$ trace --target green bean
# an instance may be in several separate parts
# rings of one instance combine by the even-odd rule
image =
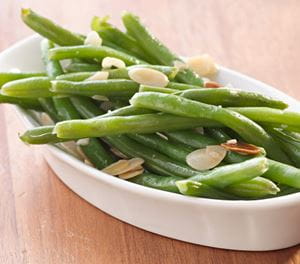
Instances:
[[[41,109],[41,107],[39,103],[36,99],[26,98],[21,98],[17,97],[7,96],[0,94],[0,104],[3,103],[13,104],[18,105],[26,109],[31,109],[40,111]]]
[[[26,24],[32,29],[41,35],[59,45],[64,46],[75,45],[79,45],[83,44],[83,38],[79,35],[61,27],[50,20],[37,14],[30,9],[22,9],[22,18],[25,24]]]
[[[201,118],[205,118],[217,121],[229,127],[238,133],[242,138],[248,142],[265,148],[269,156],[275,160],[282,161],[286,163],[290,163],[288,158],[271,136],[267,134],[265,130],[249,119],[233,111],[216,106],[202,103],[170,94],[166,94],[151,92],[144,92],[142,93],[136,93],[130,101],[133,106],[152,109],[155,110],[188,117]]]
[[[89,78],[95,74],[97,72],[92,72],[92,71],[90,72],[75,72],[63,74],[59,76],[56,77],[56,80],[61,80],[77,82],[83,81]]]
[[[46,112],[48,114],[53,121],[55,123],[61,120],[58,114],[54,105],[53,99],[50,97],[40,97],[42,98],[38,98],[38,101],[45,113]],[[26,99],[24,98],[23,98],[21,99]]]
[[[182,130],[180,131],[166,132],[167,137],[172,140],[175,141],[185,144],[192,147],[196,149],[199,148],[204,148],[209,145],[216,145],[217,143],[215,140],[205,135],[189,130]]]
[[[225,191],[235,195],[243,198],[254,199],[258,199],[273,195],[273,196],[277,194],[280,190],[276,184],[269,180],[262,177],[257,177],[249,181],[244,182],[237,184],[231,185],[227,187],[224,189]]]
[[[275,182],[276,182],[290,186],[295,188],[299,188],[300,190],[300,169],[298,169],[292,166],[285,164],[269,159],[268,160],[269,164],[269,168],[268,171],[263,174],[263,177],[267,178]]]
[[[120,108],[98,117],[94,117],[97,118],[101,118],[115,116],[130,116],[146,114],[150,114],[156,112],[151,110],[142,108],[138,108],[128,105],[130,106],[127,106]],[[212,125],[214,124],[209,124]]]
[[[240,163],[233,164],[217,167],[205,174],[200,174],[193,176],[190,180],[201,182],[217,188],[224,188],[231,185],[251,180],[252,179],[265,173],[268,169],[268,160],[263,157],[258,157],[251,159],[247,160]]]
[[[178,91],[173,89],[162,87],[157,87],[145,85],[140,85],[139,92],[149,92],[147,91],[153,92],[157,92],[170,94],[175,93]]]
[[[214,188],[208,185],[198,182],[187,179],[188,180],[181,180],[176,182],[176,186],[178,187],[180,193],[181,193],[188,196],[193,196],[207,198],[216,199],[231,200],[235,200],[239,199],[235,196],[224,192]]]
[[[122,15],[122,20],[126,29],[128,33],[136,39],[138,43],[144,51],[161,64],[166,65],[173,66],[175,61],[182,61],[178,56],[174,54],[165,46],[148,31],[144,25],[143,26],[138,17],[130,13],[126,12]],[[203,80],[195,73],[188,69],[186,69],[179,72],[177,76],[181,81],[189,84],[193,84],[203,86]]]
[[[58,114],[59,118],[60,121],[67,120],[80,119],[81,117],[73,105],[68,97],[64,97],[57,96],[53,97],[53,101]]]
[[[59,60],[76,58],[93,59],[97,59],[101,60],[106,57],[114,57],[123,60],[126,65],[142,64],[146,63],[138,59],[123,52],[115,50],[111,48],[103,46],[99,47],[92,46],[88,45],[83,45],[81,46],[59,47],[51,49],[49,53],[49,58],[52,59]]]
[[[169,88],[177,90],[185,90],[198,89],[202,89],[202,87],[200,86],[187,84],[174,82],[169,82],[167,86]]]
[[[272,98],[258,93],[245,91],[236,89],[224,88],[213,89],[209,88],[204,88],[200,89],[192,89],[183,91],[180,96],[197,101],[209,104],[217,105],[221,105],[225,107],[229,106],[236,107],[248,107],[255,106],[276,108],[281,109],[285,109],[288,105],[282,101],[278,100]]]
[[[284,131],[280,129],[272,128],[268,128],[267,130],[273,137],[279,141],[280,145],[282,148],[293,162],[294,166],[300,168],[300,140],[292,136],[288,131]]]
[[[57,93],[77,95],[88,96],[101,95],[111,97],[109,96],[115,97],[113,96],[120,97],[127,97],[127,98],[131,96],[138,91],[139,85],[131,80],[119,79],[115,79],[111,80],[94,81],[82,82],[73,82],[69,81],[59,80],[52,81],[51,91]]]
[[[174,176],[163,176],[147,173],[145,173],[140,175],[133,178],[129,179],[130,182],[133,182],[137,184],[153,188],[170,192],[179,193],[179,191],[175,183],[177,181],[183,179],[182,177]]]
[[[127,34],[121,31],[117,28],[107,22],[109,18],[105,17],[101,18],[99,17],[95,17],[92,19],[91,26],[92,30],[97,31],[101,38],[102,38],[104,46],[105,45],[110,46],[113,44],[112,48],[118,47],[122,47],[128,53],[132,55],[154,64],[156,62],[150,59],[152,58],[148,58],[143,50],[138,46],[137,42],[134,38]]]
[[[193,119],[165,114],[143,114],[145,115],[140,115],[120,117],[98,118],[83,120],[73,120],[57,123],[55,130],[59,138],[75,138],[98,137],[127,133],[153,133],[159,131],[167,131],[191,128],[203,125],[207,126],[210,125],[215,125],[215,123],[211,123],[204,119]]]
[[[287,110],[282,110],[264,107],[235,107],[231,108],[228,108],[243,115],[255,121],[255,122],[264,123],[277,123],[281,125],[289,125],[294,126],[300,128],[300,113]]]
[[[263,177],[265,177],[273,181],[297,188],[300,188],[300,170],[292,166],[282,163],[269,159],[268,160],[269,166],[268,171],[263,174]],[[209,134],[212,136],[220,143],[226,142],[226,141],[230,139],[230,137],[221,129],[216,129],[210,128],[205,130],[209,132]],[[237,154],[238,153],[230,152],[233,153],[231,157],[227,159],[228,162],[233,163],[238,163],[244,161],[245,156]]]
[[[300,190],[299,189],[284,185],[279,184],[281,185],[279,185],[280,191],[281,192],[278,192],[275,196],[275,197],[278,197],[291,194],[295,193],[300,192]],[[272,196],[273,197],[274,197],[274,195]]]
[[[0,90],[2,86],[7,83],[16,80],[23,79],[31,77],[38,77],[45,76],[45,73],[41,72],[16,72],[18,73],[12,72],[0,72]]]
[[[159,152],[173,159],[183,163],[184,165],[186,162],[186,156],[191,152],[195,149],[194,148],[187,146],[182,145],[168,142],[168,140],[166,140],[155,134],[128,134],[128,136],[138,142]]]
[[[70,73],[79,72],[92,72],[99,71],[101,68],[101,66],[96,64],[87,63],[81,62],[80,63],[76,62],[77,63],[73,62],[69,64],[65,67],[66,72]]]
[[[42,59],[46,68],[46,71],[49,78],[54,79],[56,78],[56,76],[63,74],[63,70],[59,62],[60,61],[50,60],[48,57],[48,51],[55,46],[54,45],[50,40],[44,39],[41,43]]]
[[[92,99],[87,97],[77,96],[71,96],[70,99],[72,103],[77,110],[79,114],[80,114],[82,118],[92,118],[96,116],[99,116],[104,114],[104,111],[94,104]]]
[[[153,164],[160,168],[162,168],[166,174],[165,175],[172,176],[191,177],[200,173],[190,168],[186,165],[180,163],[171,159],[164,155],[150,148],[145,148],[135,141],[123,135],[117,136],[109,136],[104,139],[111,145],[116,148],[129,157],[139,157],[145,160],[146,168],[149,164]]]
[[[16,97],[25,97],[34,98],[45,97],[49,97],[55,95],[50,90],[51,85],[50,81],[48,77],[32,77],[30,78],[23,79],[12,81],[7,83],[2,86],[1,93],[4,95]]]
[[[54,126],[42,126],[40,127],[36,127],[32,129],[28,130],[23,134],[20,137],[21,140],[26,143],[31,144],[42,144],[53,143],[64,142],[67,140],[58,138],[53,132]]]

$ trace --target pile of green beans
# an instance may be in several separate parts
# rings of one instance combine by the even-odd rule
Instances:
[[[93,17],[90,29],[97,32],[102,41],[102,45],[94,46],[85,42],[86,37],[68,30],[29,9],[23,9],[21,15],[24,23],[43,37],[41,44],[42,58],[45,68],[43,72],[0,72],[0,103],[16,104],[25,109],[47,113],[54,124],[36,127],[20,135],[20,139],[29,144],[54,144],[61,147],[64,142],[82,140],[77,146],[85,159],[97,169],[101,170],[120,159],[129,158],[143,158],[145,172],[127,180],[133,183],[160,190],[190,196],[227,200],[241,200],[264,199],[300,192],[300,113],[287,110],[288,105],[283,101],[256,93],[226,87],[216,88],[204,88],[204,79],[189,68],[177,69],[175,61],[183,61],[150,33],[137,16],[127,12],[123,14],[122,19],[126,33],[109,23],[108,18]],[[230,149],[221,163],[210,170],[200,171],[190,167],[186,157],[193,151],[215,145],[225,143],[233,137],[239,141],[257,146],[260,152],[255,155],[245,155]],[[131,78],[130,71],[143,68],[154,70],[164,75],[169,81],[164,88],[138,83]],[[102,69],[101,61],[108,56],[122,60],[126,66],[119,68]],[[93,80],[94,75],[100,71],[107,71],[107,80]],[[67,67],[61,60],[71,59]]]

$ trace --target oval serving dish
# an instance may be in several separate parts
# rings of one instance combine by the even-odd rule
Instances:
[[[272,250],[286,248],[300,243],[300,193],[269,199],[253,201],[227,201],[188,197],[145,187],[113,177],[87,165],[68,154],[53,146],[41,146],[47,150],[44,157],[60,179],[77,194],[90,203],[105,212],[123,221],[148,231],[168,237],[197,244],[220,248],[240,250]],[[40,38],[35,35],[16,44],[0,54],[0,71],[6,71],[16,68],[25,71],[41,71],[43,67],[40,57]],[[255,91],[281,99],[290,104],[290,109],[300,111],[299,102],[272,87],[234,71],[221,67],[217,77],[217,81],[224,84],[230,83],[235,87],[250,91]],[[17,106],[16,109],[27,128],[33,128],[36,124],[27,112]]]

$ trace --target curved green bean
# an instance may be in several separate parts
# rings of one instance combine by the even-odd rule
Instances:
[[[59,80],[52,81],[51,91],[56,93],[77,95],[88,96],[101,95],[111,97],[109,96],[116,97],[127,97],[127,98],[131,96],[138,91],[139,85],[131,80],[119,79],[114,79],[110,80],[93,81],[83,82],[73,82],[69,81]]]
[[[44,72],[7,72],[0,72],[0,89],[5,84],[9,82],[17,80],[22,79],[33,77],[42,77],[46,75]]]
[[[206,88],[196,89],[186,90],[181,93],[180,92],[180,96],[197,101],[209,104],[217,105],[221,105],[225,107],[231,106],[232,107],[252,107],[250,106],[268,107],[281,109],[285,109],[288,105],[282,101],[274,99],[268,96],[253,92],[249,92],[241,90],[228,88],[220,88],[216,89]]]
[[[57,44],[62,46],[75,45],[82,45],[84,40],[83,37],[64,28],[63,28],[50,20],[37,14],[30,9],[22,9],[21,14],[22,19],[26,25],[41,35]]]
[[[13,104],[18,105],[26,109],[31,109],[40,111],[42,109],[39,103],[36,99],[26,98],[21,98],[17,97],[7,96],[0,94],[0,104],[3,103]]]
[[[95,72],[101,70],[101,66],[96,64],[87,63],[83,62],[72,62],[65,67],[66,72],[70,73],[83,72]]]
[[[97,59],[101,60],[106,57],[114,57],[123,60],[126,65],[142,64],[146,63],[138,59],[123,52],[107,47],[103,46],[97,47],[89,45],[82,45],[80,46],[58,47],[50,50],[49,54],[49,58],[52,59],[59,60],[76,58],[93,59]]]
[[[242,138],[248,142],[265,148],[269,156],[275,160],[282,161],[286,163],[290,163],[288,158],[279,147],[277,142],[272,137],[267,134],[265,130],[251,120],[233,111],[216,106],[202,103],[183,98],[175,95],[151,92],[145,92],[141,93],[136,93],[129,102],[134,106],[151,109],[177,115],[196,118],[205,118],[217,121],[229,127],[238,133]]]

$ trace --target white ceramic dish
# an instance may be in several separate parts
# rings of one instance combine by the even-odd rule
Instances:
[[[221,248],[241,250],[274,250],[289,247],[300,243],[300,193],[277,198],[255,201],[225,201],[188,197],[140,186],[108,175],[88,166],[53,146],[45,146],[45,158],[61,180],[76,193],[87,201],[103,211],[123,221],[143,229],[168,237],[197,244]],[[34,70],[38,71],[42,70],[42,64],[40,58],[39,44],[40,38],[36,35],[18,43],[0,54],[0,71],[8,70],[15,68],[26,71]],[[217,79],[221,83],[230,83],[234,86],[247,90],[256,91],[282,99],[289,103],[294,110],[300,110],[299,104],[296,100],[269,86],[236,72],[222,68]],[[35,124],[28,114],[19,108],[17,109],[27,128],[32,128]]]

